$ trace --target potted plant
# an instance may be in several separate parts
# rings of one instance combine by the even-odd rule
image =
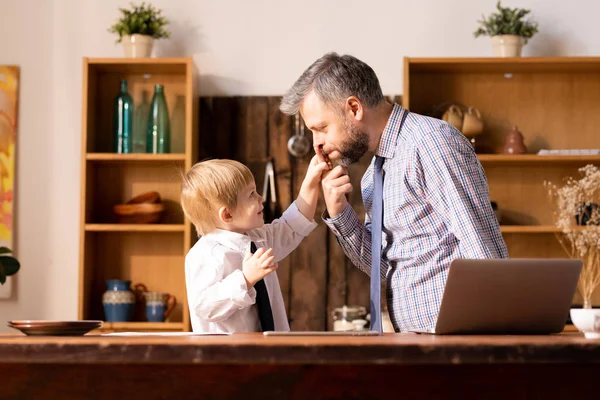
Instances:
[[[10,249],[6,247],[0,247],[0,284],[5,284],[7,276],[13,275],[19,271],[20,267],[20,262],[14,257],[7,254],[13,253]]]
[[[166,28],[168,21],[162,14],[162,10],[155,9],[152,5],[143,3],[139,7],[131,2],[131,9],[118,8],[122,15],[115,24],[109,28],[109,32],[118,34],[117,43],[122,43],[124,51],[126,57],[150,57],[152,52],[153,44],[153,39],[168,38],[171,34]]]
[[[550,182],[544,182],[550,197],[556,205],[554,213],[555,225],[558,229],[557,238],[567,255],[571,258],[581,259],[583,264],[577,288],[583,302],[582,308],[572,308],[570,314],[574,325],[588,337],[600,337],[600,309],[592,307],[592,295],[600,284],[600,209],[597,205],[600,198],[600,169],[592,163],[578,169],[582,177],[577,180],[571,177],[568,178],[563,186],[559,187]]]
[[[474,32],[474,37],[485,36],[489,36],[492,38],[493,51],[493,56],[508,57],[516,57],[521,56],[522,47],[538,32],[538,24],[532,21],[528,21],[524,19],[531,11],[526,9],[502,7],[501,3],[499,0],[496,7],[498,11],[492,14],[487,18],[483,15],[483,19],[478,21],[480,25],[478,29]]]

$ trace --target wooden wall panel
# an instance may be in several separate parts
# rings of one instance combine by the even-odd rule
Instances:
[[[266,158],[270,155],[274,160],[278,201],[281,210],[285,210],[296,197],[312,154],[301,160],[291,156],[287,150],[287,142],[294,132],[294,118],[283,115],[278,108],[281,97],[201,97],[200,102],[200,124],[198,146],[199,159],[212,158],[231,158],[246,163],[255,175],[258,189],[262,191]],[[332,329],[332,310],[345,304],[369,306],[369,277],[353,266],[345,256],[335,238],[320,218],[326,206],[321,195],[315,218],[319,225],[292,254],[280,263],[278,274],[292,330],[323,330]],[[354,186],[354,193],[348,198],[363,221],[364,214],[360,192],[360,180],[371,159],[366,156],[361,162],[351,167],[350,173]]]

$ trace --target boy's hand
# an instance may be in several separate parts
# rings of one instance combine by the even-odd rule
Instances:
[[[318,155],[314,155],[309,164],[303,184],[307,188],[313,189],[317,189],[322,179],[323,173],[331,169],[330,163],[326,161],[321,161],[322,157],[321,159]]]
[[[247,283],[248,289],[252,287],[260,280],[270,273],[277,269],[278,263],[274,261],[273,248],[266,250],[263,248],[259,248],[254,254],[250,253],[247,254],[243,262],[242,271]]]

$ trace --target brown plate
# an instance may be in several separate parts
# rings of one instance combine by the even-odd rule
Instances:
[[[53,320],[15,320],[7,322],[9,327],[19,330],[25,334],[31,336],[81,336],[94,329],[101,327],[103,322],[98,320],[57,321]]]

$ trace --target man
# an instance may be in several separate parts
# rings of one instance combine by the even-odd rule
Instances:
[[[351,56],[329,53],[314,62],[284,95],[279,109],[290,116],[299,112],[312,133],[315,150],[323,159],[337,160],[339,164],[324,176],[322,183],[326,208],[323,219],[336,236],[345,253],[358,268],[369,274],[372,268],[371,239],[381,238],[381,259],[373,262],[380,267],[380,279],[387,279],[387,302],[391,320],[396,331],[432,329],[435,325],[450,263],[457,258],[508,258],[508,252],[490,202],[487,178],[470,142],[460,132],[444,121],[412,113],[396,104],[385,101],[377,76],[367,64]],[[376,154],[360,182],[366,217],[364,227],[345,197],[352,189],[346,166],[359,160],[368,150]],[[382,195],[374,192],[374,173],[383,175],[383,222],[379,236],[372,227],[373,199]]]

